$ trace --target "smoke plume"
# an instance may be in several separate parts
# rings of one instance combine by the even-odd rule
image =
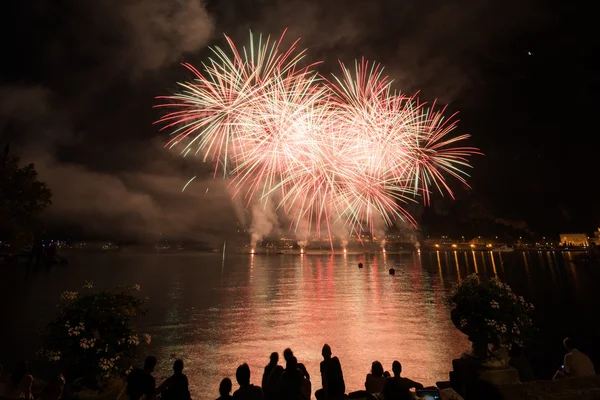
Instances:
[[[266,203],[257,203],[252,206],[252,219],[250,232],[251,234],[251,245],[254,246],[269,234],[274,233],[279,229],[279,225],[278,218],[271,201],[267,201]]]

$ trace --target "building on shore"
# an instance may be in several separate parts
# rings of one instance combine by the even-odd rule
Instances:
[[[428,249],[448,249],[452,248],[452,241],[449,237],[445,236],[431,238],[431,237],[427,236],[427,238],[423,240],[423,248]]]
[[[589,243],[587,235],[583,233],[561,233],[560,236],[560,244],[567,246],[580,246],[585,247],[589,246]]]
[[[588,238],[588,242],[591,244],[589,245],[593,244],[597,246],[600,246],[600,228],[598,228],[594,233],[594,237],[592,238]]]
[[[497,245],[497,240],[480,236],[477,236],[470,240],[469,244],[471,248],[482,249],[488,249],[493,247]]]

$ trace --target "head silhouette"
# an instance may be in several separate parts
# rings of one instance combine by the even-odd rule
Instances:
[[[293,356],[293,352],[290,348],[286,348],[283,353],[284,358],[287,362],[289,358]]]
[[[174,362],[173,366],[173,370],[175,374],[181,374],[184,368],[184,364],[183,360],[179,359],[178,359]]]
[[[286,370],[295,370],[298,368],[298,364],[297,360],[295,356],[291,356],[287,361],[286,366]]]
[[[401,363],[397,360],[395,360],[392,365],[392,370],[395,377],[399,377],[402,371],[402,367]]]
[[[156,357],[152,356],[148,356],[145,360],[144,365],[144,370],[148,372],[153,372],[155,367],[157,363],[157,361]]]
[[[237,368],[236,373],[236,379],[239,385],[241,386],[250,384],[250,369],[247,363],[244,363]]]
[[[219,387],[219,392],[220,396],[228,396],[232,389],[232,382],[230,378],[227,377],[221,380]]]
[[[278,353],[276,352],[272,352],[270,356],[270,364],[275,365],[278,363],[279,359]]]
[[[379,376],[379,377],[383,376],[384,370],[382,364],[378,361],[374,361],[372,364],[371,370],[371,374],[375,376]]]
[[[574,341],[573,340],[569,338],[565,338],[563,342],[564,346],[567,351],[570,351],[574,349],[576,345]]]
[[[328,344],[324,344],[323,348],[322,349],[322,355],[324,359],[330,359],[332,354],[331,348]]]

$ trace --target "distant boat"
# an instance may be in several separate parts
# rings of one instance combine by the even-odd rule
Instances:
[[[157,242],[155,246],[155,249],[158,251],[162,251],[169,250],[171,247],[166,239],[162,238],[162,233],[161,236]]]

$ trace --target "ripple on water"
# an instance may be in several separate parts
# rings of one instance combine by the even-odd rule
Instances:
[[[553,259],[552,275],[544,257],[524,256],[520,253],[501,255],[504,263],[495,270],[488,253],[441,253],[414,255],[281,256],[271,257],[262,255],[226,257],[224,266],[220,255],[112,255],[108,258],[80,253],[71,256],[71,264],[35,275],[22,270],[5,270],[6,280],[0,281],[0,296],[17,291],[24,301],[16,304],[4,296],[2,304],[11,304],[9,319],[16,331],[0,330],[0,340],[14,345],[0,348],[0,359],[7,363],[20,358],[35,341],[35,331],[43,318],[53,315],[60,291],[79,287],[86,280],[94,280],[98,287],[138,283],[142,286],[142,296],[149,296],[149,313],[142,321],[142,330],[153,335],[150,351],[160,358],[156,373],[158,380],[170,374],[172,361],[177,357],[184,358],[194,398],[216,398],[219,381],[227,375],[233,379],[237,365],[248,361],[256,384],[271,352],[291,347],[313,376],[313,389],[317,390],[321,346],[327,342],[340,359],[349,391],[361,389],[372,360],[380,360],[388,371],[394,359],[401,360],[406,375],[425,384],[447,379],[452,360],[469,347],[466,338],[455,329],[450,320],[446,295],[451,285],[475,270],[474,260],[480,273],[491,276],[495,271],[512,284],[516,292],[532,297],[544,317],[540,322],[560,326],[585,327],[591,338],[600,335],[600,328],[593,316],[600,303],[594,295],[599,277],[596,269],[581,270]],[[560,364],[561,350],[554,351],[554,345],[564,333],[557,328],[540,331],[553,342],[544,347],[537,357],[553,357]],[[393,265],[397,274],[391,277],[387,271]],[[590,311],[573,316],[572,309]],[[356,268],[359,261],[364,263],[364,269]]]

